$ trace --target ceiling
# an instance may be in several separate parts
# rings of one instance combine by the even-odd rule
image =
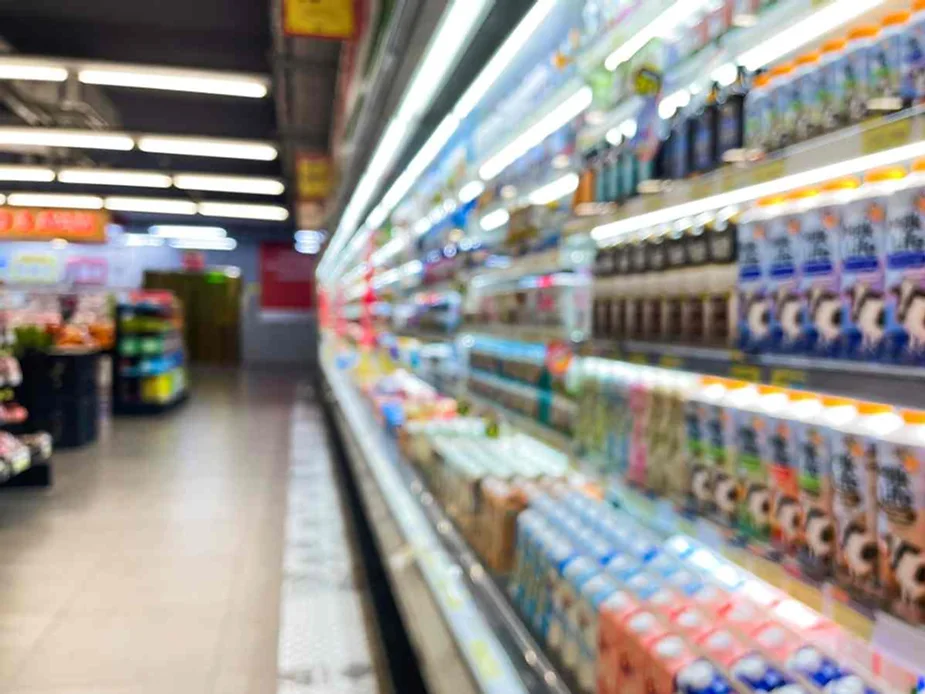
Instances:
[[[81,96],[111,128],[131,132],[167,133],[279,141],[281,146],[277,161],[262,162],[128,152],[57,150],[27,160],[59,164],[87,164],[130,169],[209,172],[290,178],[292,153],[297,149],[327,152],[332,125],[341,43],[333,41],[282,38],[271,24],[272,10],[269,0],[160,0],[148,3],[125,0],[0,0],[0,50],[17,54],[247,72],[273,76],[275,82],[267,98],[253,99],[81,85]],[[15,105],[23,101],[54,121],[48,126],[66,126],[76,116],[41,107],[60,99],[64,84],[8,82],[0,84],[5,103],[0,108],[0,125],[23,125],[22,113]],[[107,189],[49,184],[11,184],[1,184],[5,190],[21,189],[140,196],[158,194],[204,200],[289,204],[288,194],[277,198],[226,193],[200,193],[172,190],[167,194],[136,189]],[[265,222],[240,225],[287,232],[292,230],[292,221],[282,224]],[[23,154],[2,153],[0,160],[24,162]],[[149,221],[145,215],[124,215],[128,224]]]

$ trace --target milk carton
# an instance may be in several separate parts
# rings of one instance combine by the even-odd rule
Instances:
[[[779,212],[783,200],[779,198],[767,198],[759,201],[757,205],[743,215],[738,226],[738,244],[739,252],[738,271],[739,313],[737,335],[740,349],[750,352],[766,351],[772,343],[772,317],[773,307],[769,284],[770,280],[770,250],[768,242],[768,226]]]
[[[838,543],[835,577],[856,599],[871,602],[879,600],[879,585],[877,531],[877,475],[879,439],[893,433],[902,426],[902,418],[888,406],[864,403],[858,406],[859,417],[840,428],[833,438],[832,462],[833,466],[835,527]]]
[[[740,431],[748,426],[748,419],[756,410],[760,396],[759,390],[754,385],[744,382],[731,381],[721,402],[721,412],[723,444],[722,455],[713,455],[710,460],[712,464],[713,517],[728,528],[736,526],[741,495],[738,471],[740,448]]]
[[[623,694],[628,691],[640,692],[642,688],[643,672],[630,658],[628,650],[627,622],[642,611],[640,606],[627,592],[619,591],[609,597],[600,607],[599,619],[598,642],[599,663],[597,677],[597,694]]]
[[[550,533],[538,536],[540,544],[538,553],[536,589],[535,591],[533,623],[542,636],[543,642],[547,641],[549,633],[553,630],[553,623],[559,621],[561,617],[554,600],[566,569],[571,562],[577,559],[575,548],[568,539],[559,533]]]
[[[803,304],[800,288],[802,216],[801,205],[806,196],[816,195],[815,191],[809,190],[789,195],[778,209],[778,214],[766,224],[768,254],[768,289],[771,296],[772,313],[771,334],[769,349],[787,354],[801,352],[803,333]]]
[[[666,635],[651,644],[650,660],[645,679],[645,691],[650,694],[727,694],[734,690],[723,675],[713,664],[697,656],[679,635]]]
[[[619,583],[605,575],[599,575],[589,581],[582,587],[579,599],[575,605],[570,616],[570,636],[563,659],[565,665],[574,672],[583,691],[593,692],[597,681],[597,665],[599,657],[598,643],[600,611],[605,602],[618,592],[620,587]]]
[[[840,252],[843,233],[843,207],[846,199],[861,183],[855,178],[848,177],[834,181],[822,187],[820,194],[814,197],[804,210],[801,239],[801,293],[804,306],[803,340],[806,352],[817,356],[834,357],[842,351],[841,342],[842,335],[841,262]]]
[[[685,506],[697,513],[706,514],[711,512],[714,504],[711,460],[724,453],[723,426],[723,410],[720,404],[727,390],[728,381],[718,378],[704,377],[688,398],[685,408],[686,433],[685,458],[687,489]]]
[[[925,228],[922,221],[925,216],[925,159],[913,164],[913,173],[901,180],[887,204],[888,230],[886,245],[886,289],[888,322],[887,355],[889,359],[903,363],[918,364],[925,363]]]
[[[809,418],[798,426],[795,433],[798,449],[798,479],[800,506],[803,514],[802,543],[798,551],[798,558],[802,569],[807,575],[819,580],[827,578],[833,572],[837,546],[833,504],[834,486],[832,464],[835,446],[841,436],[841,430],[858,417],[857,401],[842,398],[824,397],[822,401],[823,409],[814,417]]]
[[[887,608],[907,621],[918,624],[925,622],[925,411],[904,411],[902,415],[904,426],[879,442],[877,494],[882,576],[882,582]]]
[[[870,173],[865,178],[865,183],[854,195],[844,208],[841,254],[842,266],[842,294],[844,303],[843,326],[844,356],[856,359],[879,360],[884,352],[886,332],[886,303],[884,265],[887,230],[887,203],[895,181],[904,175],[903,169],[885,169]]]
[[[584,557],[579,557],[562,568],[560,577],[553,591],[551,609],[552,613],[550,619],[546,642],[549,648],[555,652],[564,652],[569,630],[569,614],[576,603],[582,586],[600,573],[600,566],[594,561]]]
[[[777,402],[781,398],[782,390],[763,387],[755,389],[758,394],[749,408],[735,412],[737,435],[737,471],[740,493],[737,509],[738,525],[747,536],[766,541],[770,535],[771,503],[770,464],[768,452],[771,446],[772,429],[768,419],[772,409],[779,409]]]

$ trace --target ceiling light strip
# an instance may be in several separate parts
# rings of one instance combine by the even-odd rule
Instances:
[[[262,161],[274,161],[278,155],[277,147],[269,142],[246,140],[203,138],[186,136],[141,135],[137,140],[137,146],[142,151],[162,154]]]
[[[52,182],[55,178],[55,173],[51,168],[32,166],[4,165],[0,165],[0,181],[33,182]]]
[[[131,151],[135,145],[133,138],[125,133],[111,133],[83,130],[17,127],[0,127],[0,145],[19,147],[53,147],[123,151]]]
[[[173,182],[170,175],[155,172],[120,170],[82,169],[63,169],[57,173],[57,180],[62,183],[69,184],[100,185],[131,187],[160,188],[170,188]]]
[[[10,193],[7,197],[7,205],[25,207],[82,209],[98,210],[103,208],[103,199],[99,196],[21,192],[23,193]]]
[[[271,205],[213,202],[204,202],[198,204],[198,213],[203,216],[228,218],[249,219],[267,221],[286,221],[290,215],[286,207]]]
[[[777,179],[689,202],[596,227],[591,233],[594,239],[600,244],[613,243],[633,233],[680,219],[782,193],[807,186],[815,185],[829,180],[907,161],[925,155],[925,140],[832,164],[803,172],[787,175]]]
[[[154,198],[121,197],[114,196],[105,198],[104,204],[106,209],[112,211],[158,214],[183,215],[195,215],[197,211],[197,203],[186,200]]]

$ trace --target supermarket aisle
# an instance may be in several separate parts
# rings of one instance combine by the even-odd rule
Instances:
[[[348,545],[337,520],[316,528],[311,518],[337,518],[339,512],[320,415],[313,404],[298,404],[297,379],[283,374],[241,374],[229,371],[197,374],[188,407],[161,419],[119,419],[98,445],[56,457],[57,483],[52,493],[0,496],[0,690],[12,694],[144,694],[168,691],[178,694],[273,694],[279,675],[305,683],[331,681],[331,673],[312,670],[311,623],[354,618],[340,629],[360,642],[349,655],[356,678],[369,684],[373,679]],[[335,580],[340,584],[328,591],[344,604],[326,600],[324,613],[306,596],[317,595]],[[319,565],[317,550],[332,547],[339,531],[340,554]],[[280,681],[279,692],[316,691]],[[287,523],[287,495],[293,499]],[[349,691],[376,691],[370,686]]]

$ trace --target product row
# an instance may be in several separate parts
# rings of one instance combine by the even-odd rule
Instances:
[[[898,411],[890,406],[646,367],[589,359],[583,363],[577,439],[589,454],[599,456],[610,471],[634,485],[673,500],[679,508],[714,520],[732,533],[759,546],[768,544],[814,580],[833,578],[855,600],[871,606],[881,606],[911,623],[925,623],[925,492],[925,412]]]

